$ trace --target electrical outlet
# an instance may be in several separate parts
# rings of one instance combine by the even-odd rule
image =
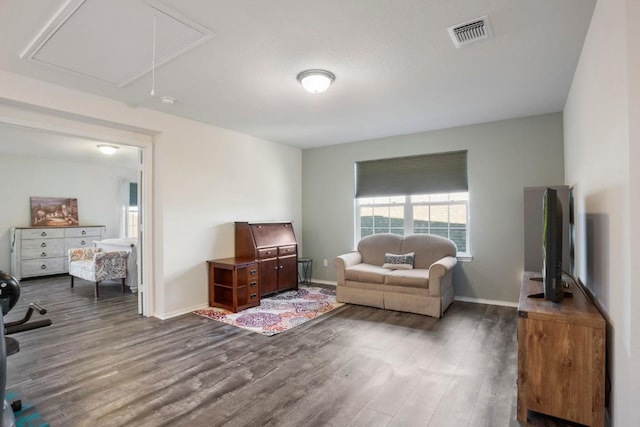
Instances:
[[[324,267],[328,267],[328,260],[326,259],[323,260],[323,265]]]

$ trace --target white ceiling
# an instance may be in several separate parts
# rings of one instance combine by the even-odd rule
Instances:
[[[139,149],[135,147],[108,143],[108,145],[115,145],[120,148],[112,155],[104,155],[98,151],[97,145],[105,142],[89,140],[81,137],[76,137],[18,127],[0,125],[0,155],[41,158],[46,159],[55,159],[107,166],[115,166],[137,172],[139,165]]]
[[[325,0],[321,2],[306,0],[49,0],[0,0],[0,69],[116,99],[132,105],[163,111],[304,149],[313,147],[559,111],[563,108],[596,0]],[[447,34],[447,27],[488,14],[492,37],[456,49]],[[308,68],[330,69],[336,76],[336,82],[323,94],[309,94],[300,87],[295,75]],[[153,56],[154,14],[156,18],[155,76],[150,72]],[[163,95],[178,99],[173,106],[159,102]]]

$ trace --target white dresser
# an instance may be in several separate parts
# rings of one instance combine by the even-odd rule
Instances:
[[[102,240],[105,232],[105,226],[96,226],[54,227],[50,228],[36,227],[13,227],[10,234],[11,252],[11,275],[19,280],[23,278],[65,273],[68,272],[68,264],[67,255],[69,248],[92,247],[94,240]]]

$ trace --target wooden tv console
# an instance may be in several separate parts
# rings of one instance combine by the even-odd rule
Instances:
[[[524,274],[518,309],[518,376],[517,417],[519,422],[526,423],[529,410],[590,426],[604,426],[605,356],[605,320],[581,287],[572,282],[567,290],[573,294],[571,298],[565,298],[559,303],[528,297],[543,291],[542,282],[531,280],[541,275],[528,272]]]

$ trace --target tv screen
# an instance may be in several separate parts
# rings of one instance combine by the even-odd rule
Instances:
[[[544,299],[559,302],[564,298],[564,292],[562,278],[562,245],[563,227],[562,222],[563,216],[562,205],[555,190],[551,188],[547,188],[544,193],[543,198],[543,225],[542,238],[543,264],[542,275],[544,291]]]

